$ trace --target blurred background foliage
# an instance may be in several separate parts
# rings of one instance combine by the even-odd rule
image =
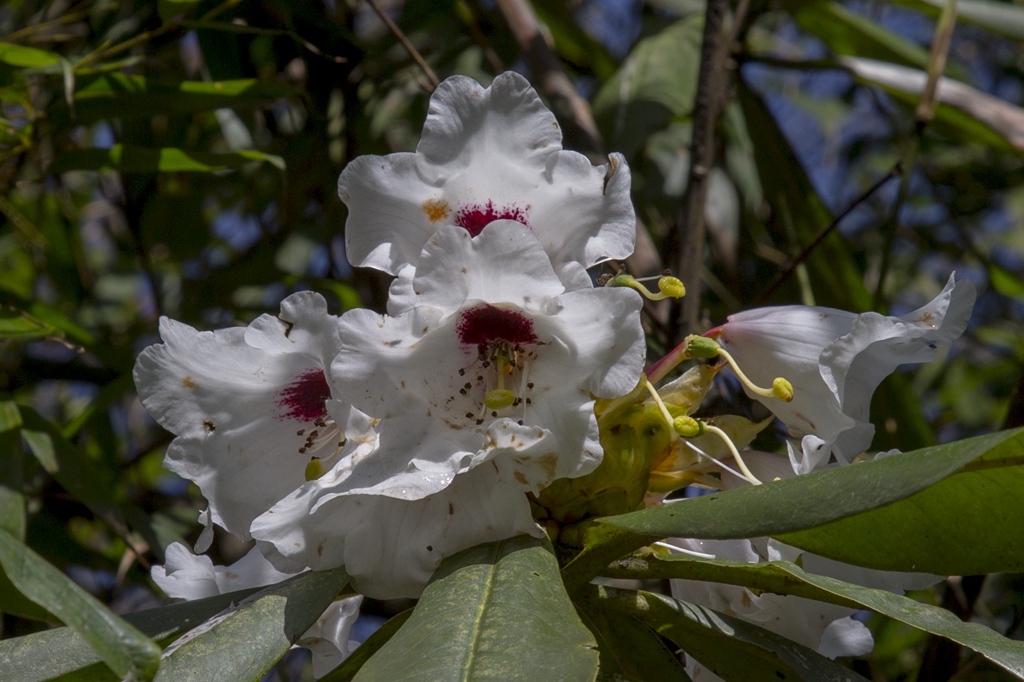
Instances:
[[[327,296],[335,313],[363,305],[382,310],[388,281],[346,264],[343,231],[346,212],[335,191],[338,174],[355,156],[415,149],[434,79],[462,73],[485,83],[510,68],[529,76],[560,118],[568,146],[592,155],[621,150],[631,166],[641,248],[625,266],[636,276],[655,274],[678,261],[679,207],[686,195],[705,6],[700,0],[427,0],[288,2],[284,0],[8,0],[0,12],[0,525],[120,613],[163,603],[147,573],[170,541],[197,539],[198,490],[160,468],[169,437],[143,412],[130,373],[138,351],[154,341],[160,314],[206,329],[246,323],[295,291],[313,288]],[[835,2],[824,0],[740,0],[724,22],[730,40],[718,74],[723,100],[707,180],[707,246],[698,276],[704,285],[698,319],[706,328],[732,312],[756,305],[803,302],[861,311],[907,312],[933,297],[953,270],[977,284],[980,298],[970,328],[944,361],[889,379],[876,396],[877,449],[916,447],[1024,423],[1024,405],[1016,395],[1024,373],[1024,37],[1024,6],[990,0],[961,0],[934,117],[915,117],[943,1]],[[984,664],[892,623],[876,623],[876,651],[852,665],[871,679],[1000,679]],[[1019,576],[951,581],[921,596],[1019,639],[1024,607]],[[46,628],[47,615],[0,583],[4,638]],[[648,317],[653,356],[680,338],[678,314],[653,306]],[[211,551],[218,564],[235,560],[243,549],[221,536]],[[271,674],[297,680],[310,671],[297,661]]]

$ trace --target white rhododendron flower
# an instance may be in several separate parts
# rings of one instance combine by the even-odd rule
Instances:
[[[372,447],[375,438],[367,418],[337,399],[326,371],[339,346],[338,318],[327,313],[326,301],[318,294],[302,291],[282,301],[280,316],[263,315],[247,327],[204,332],[165,318],[159,323],[163,342],[144,349],[135,366],[134,376],[142,404],[162,426],[177,436],[167,449],[164,467],[196,483],[209,502],[210,520],[243,539],[248,539],[250,522],[305,482],[310,459],[322,460],[327,468],[338,459],[362,448]]]
[[[942,292],[923,308],[897,318],[872,312],[857,314],[824,307],[788,306],[755,309],[730,316],[727,323],[707,333],[729,352],[755,385],[772,385],[773,378],[782,376],[792,384],[794,397],[791,403],[746,392],[763,403],[783,421],[793,436],[802,439],[799,447],[789,446],[795,472],[803,474],[829,461],[830,453],[846,462],[869,447],[875,430],[867,418],[872,395],[882,380],[902,364],[930,362],[939,347],[947,345],[965,331],[975,298],[975,289],[969,280],[956,281],[952,275]]]
[[[253,522],[252,533],[267,556],[277,566],[295,571],[307,566],[317,570],[344,565],[356,590],[375,599],[418,597],[442,559],[476,545],[524,534],[543,537],[543,530],[535,523],[522,484],[514,479],[509,466],[496,459],[453,477],[432,477],[416,470],[372,484],[358,463],[350,469],[341,464],[319,479],[311,481]],[[408,500],[387,495],[391,492],[408,495],[435,487],[437,491],[420,499]],[[361,460],[372,469],[380,452]],[[436,483],[428,489],[423,481]]]
[[[402,307],[408,311],[394,318],[361,309],[348,312],[341,318],[342,349],[331,368],[334,380],[354,406],[381,419],[379,463],[393,475],[418,469],[431,484],[393,486],[390,496],[415,500],[443,487],[454,476],[492,459],[502,458],[525,488],[535,492],[558,478],[579,476],[594,470],[602,455],[594,409],[594,397],[617,397],[635,388],[644,362],[645,344],[639,317],[642,299],[629,289],[585,289],[566,292],[531,231],[512,221],[497,221],[474,237],[455,225],[439,229],[426,244]]]
[[[623,259],[632,253],[635,239],[635,216],[630,197],[630,173],[623,157],[613,153],[607,166],[593,166],[584,155],[561,149],[561,129],[524,77],[509,71],[496,77],[487,89],[467,77],[456,76],[446,79],[431,96],[427,120],[416,152],[357,158],[346,167],[339,180],[339,194],[350,210],[346,228],[346,252],[353,265],[371,267],[396,275],[406,266],[416,265],[426,240],[442,225],[458,225],[474,236],[494,220],[512,220],[528,227],[540,242],[563,282],[571,288],[590,287],[590,281],[583,269],[607,260]]]
[[[189,600],[200,599],[245,589],[275,585],[306,569],[291,573],[277,571],[256,547],[230,566],[215,566],[208,556],[194,554],[178,542],[167,547],[165,566],[153,566],[151,574],[154,581],[169,597]],[[323,676],[342,662],[359,643],[350,640],[351,629],[358,617],[363,596],[357,595],[334,601],[312,627],[297,641],[297,645],[312,650],[314,674],[318,677]]]

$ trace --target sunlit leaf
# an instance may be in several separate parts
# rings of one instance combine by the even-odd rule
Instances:
[[[41,67],[48,66],[60,62],[60,56],[55,53],[26,46],[0,42],[0,61],[15,67]]]
[[[1024,536],[1017,530],[1024,525],[1024,430],[1002,432],[863,463],[828,469],[797,477],[722,492],[618,516],[599,519],[585,528],[583,539],[584,551],[563,570],[568,585],[575,588],[599,573],[605,564],[651,542],[668,537],[722,539],[774,536],[803,549],[838,560],[872,568],[963,575],[1003,571],[1024,571]]]
[[[545,543],[526,535],[468,549],[445,560],[435,574],[408,621],[361,669],[354,680],[373,680],[442,682],[484,679],[519,680],[553,679],[571,682],[595,679],[598,657],[593,637],[576,615],[559,578],[556,560]]]

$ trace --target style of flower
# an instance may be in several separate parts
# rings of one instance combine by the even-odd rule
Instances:
[[[256,547],[230,566],[215,566],[209,557],[192,553],[181,543],[173,543],[166,549],[166,565],[153,567],[151,574],[154,581],[169,597],[190,600],[200,599],[245,589],[268,586],[281,582],[306,569],[291,573],[277,571]],[[314,675],[319,678],[334,669],[348,656],[358,643],[350,641],[350,632],[359,614],[362,596],[358,595],[334,601],[312,627],[295,644],[311,650]]]
[[[902,364],[931,362],[939,348],[947,345],[965,330],[976,298],[972,283],[950,277],[943,291],[926,306],[898,318],[870,312],[860,315],[830,308],[799,306],[772,307],[747,311],[730,316],[727,323],[706,333],[727,350],[755,384],[771,385],[774,377],[782,376],[792,384],[794,399],[790,402],[746,392],[773,411],[801,442],[799,447],[788,445],[794,472],[805,473],[827,462],[831,453],[844,463],[869,447],[875,431],[868,418],[871,397],[882,380]]]
[[[629,392],[638,382],[646,348],[639,318],[641,298],[631,290],[611,288],[565,291],[536,238],[525,226],[511,221],[496,221],[475,237],[457,226],[441,227],[427,243],[400,306],[407,311],[393,318],[365,310],[352,310],[341,318],[342,348],[332,366],[332,378],[354,406],[381,419],[379,461],[394,475],[414,469],[441,482],[493,459],[505,459],[524,488],[535,492],[557,478],[581,476],[597,467],[602,455],[594,409],[594,397],[615,397]],[[389,493],[407,499],[419,499],[430,492],[424,487]]]
[[[337,399],[327,370],[339,347],[338,318],[327,313],[326,301],[318,294],[302,291],[282,301],[280,316],[263,315],[247,327],[202,332],[164,317],[159,323],[162,341],[143,350],[133,372],[142,404],[162,426],[177,436],[167,449],[164,467],[196,483],[209,502],[209,520],[248,540],[250,522],[305,482],[310,464],[324,470],[340,459],[374,446],[376,437],[368,418]]]
[[[339,180],[339,194],[350,209],[346,227],[346,252],[353,265],[371,267],[396,275],[405,267],[417,263],[426,240],[442,225],[458,225],[474,237],[495,220],[511,220],[529,228],[542,245],[560,278],[569,289],[592,286],[584,269],[604,261],[624,258],[632,253],[635,239],[635,216],[630,197],[630,173],[622,155],[612,154],[607,165],[594,166],[582,154],[561,150],[561,131],[555,119],[523,76],[509,71],[496,77],[487,89],[467,77],[455,76],[444,81],[432,94],[427,117],[417,152],[358,157],[345,168]]]

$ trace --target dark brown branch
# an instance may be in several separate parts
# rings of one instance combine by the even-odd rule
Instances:
[[[729,7],[729,0],[709,0],[705,18],[699,74],[693,113],[693,129],[690,150],[690,171],[686,190],[676,220],[676,224],[670,246],[676,251],[675,272],[685,285],[687,293],[680,304],[673,307],[670,330],[674,333],[674,338],[669,339],[668,347],[675,345],[679,339],[696,330],[699,323],[702,302],[700,273],[705,251],[705,222],[704,215],[709,174],[715,157],[715,130],[721,109],[727,74],[724,67],[729,47],[727,38],[723,34],[724,17]]]

